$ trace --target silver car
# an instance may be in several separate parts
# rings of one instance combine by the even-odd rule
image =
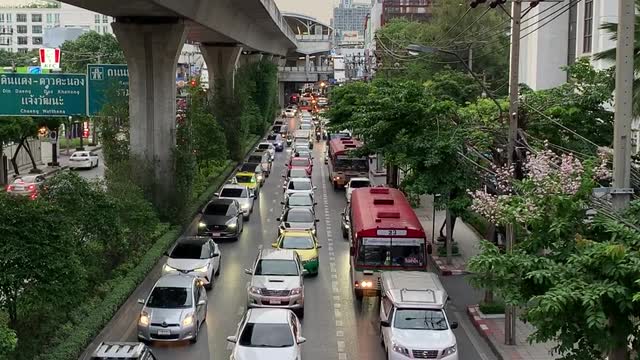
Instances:
[[[260,249],[252,268],[244,270],[247,274],[252,275],[247,291],[248,295],[247,308],[260,307],[268,307],[285,308],[295,310],[301,318],[304,314],[304,289],[303,278],[308,272],[303,269],[301,261],[297,253],[293,250],[271,249]]]
[[[262,142],[257,146],[256,151],[263,151],[268,153],[270,158],[270,161],[273,161],[275,158],[276,147],[270,142]]]
[[[204,236],[189,236],[179,239],[173,249],[167,252],[168,259],[162,270],[163,275],[182,273],[196,276],[204,281],[204,286],[207,290],[211,289],[214,281],[214,276],[219,276],[221,252],[218,245],[211,238]]]
[[[137,327],[139,340],[144,342],[151,341],[177,341],[188,340],[194,344],[197,340],[200,327],[206,319],[208,301],[202,280],[190,275],[168,275],[160,278],[156,283],[147,299],[138,299],[139,303],[144,305],[140,314]]]
[[[314,191],[317,187],[312,185],[310,178],[290,178],[286,185],[283,186],[285,191],[285,196],[288,196],[294,193],[305,193],[310,194],[314,197]]]
[[[242,213],[245,220],[248,220],[252,212],[256,195],[245,186],[234,184],[225,184],[219,193],[217,191],[214,195],[222,199],[232,199],[238,201]]]

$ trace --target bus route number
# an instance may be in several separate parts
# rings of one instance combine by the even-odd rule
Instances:
[[[378,229],[377,231],[377,235],[380,236],[405,236],[407,235],[407,231],[405,230],[391,229]]]

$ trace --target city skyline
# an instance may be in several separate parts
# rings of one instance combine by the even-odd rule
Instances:
[[[294,12],[314,17],[323,22],[329,24],[333,14],[333,8],[339,5],[340,0],[320,0],[312,3],[312,2],[296,0],[275,0],[280,10],[284,12]],[[370,1],[364,0],[353,0],[353,3],[370,3]]]

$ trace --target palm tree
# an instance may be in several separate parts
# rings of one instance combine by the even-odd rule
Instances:
[[[634,33],[634,69],[633,96],[633,112],[634,116],[640,116],[640,15],[637,14],[640,10],[640,0],[635,0],[636,13]],[[593,56],[597,60],[605,60],[616,61],[616,47],[596,54]],[[610,39],[616,41],[617,41],[618,23],[605,23],[601,25],[600,29],[604,30],[610,33]]]

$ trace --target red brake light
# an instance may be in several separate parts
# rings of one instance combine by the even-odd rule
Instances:
[[[14,190],[14,186],[12,185],[7,185],[6,190],[8,192],[9,192]]]
[[[35,190],[35,185],[32,184],[28,186],[28,190],[31,191]]]

